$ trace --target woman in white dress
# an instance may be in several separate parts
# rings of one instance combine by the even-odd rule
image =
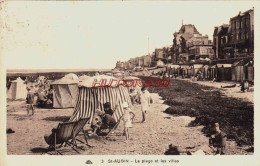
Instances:
[[[150,106],[150,102],[151,98],[150,94],[146,89],[145,87],[142,87],[140,97],[141,106],[142,116],[143,118],[142,123],[145,123],[146,121],[146,115],[145,115],[147,112]]]

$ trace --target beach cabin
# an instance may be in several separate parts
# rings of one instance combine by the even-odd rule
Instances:
[[[216,65],[213,65],[209,66],[209,78],[212,79],[216,78],[217,72],[216,71],[216,67],[217,69]]]
[[[254,70],[253,61],[250,62],[248,62],[245,66],[244,64],[245,70],[245,79],[249,81],[254,81]]]
[[[189,65],[182,65],[180,66],[181,70],[181,73],[180,73],[184,78],[188,77],[188,69],[190,68]]]
[[[175,74],[179,75],[179,71],[180,65],[171,65],[172,73],[173,75],[177,75]]]
[[[235,81],[241,81],[245,80],[245,75],[244,66],[244,62],[242,61],[237,61],[233,63],[232,66],[232,70],[231,68],[232,72],[232,80]]]
[[[217,64],[219,76],[221,80],[229,81],[232,80],[232,68],[231,70],[232,64]]]
[[[203,66],[203,64],[194,64],[193,67],[193,74],[195,77],[198,73],[198,72],[202,70]]]
[[[204,65],[202,69],[203,74],[203,78],[206,79],[210,79],[210,66],[208,65]]]

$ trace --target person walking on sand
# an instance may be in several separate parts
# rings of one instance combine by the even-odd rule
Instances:
[[[127,102],[124,102],[123,105],[124,113],[122,119],[123,117],[124,127],[124,135],[126,136],[126,140],[130,139],[129,138],[129,129],[130,127],[131,129],[132,125],[130,117],[130,111],[131,111],[129,107]]]
[[[34,101],[34,92],[29,88],[27,88],[27,92],[28,90],[26,99],[27,111],[27,115],[29,115],[30,108],[32,111],[32,115],[34,115],[34,109],[33,105]]]
[[[147,91],[145,87],[142,87],[141,89],[140,100],[141,104],[142,118],[143,118],[142,123],[145,123],[146,121],[146,114],[150,106],[151,97],[149,92]]]

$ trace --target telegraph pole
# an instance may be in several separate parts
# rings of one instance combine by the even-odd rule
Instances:
[[[150,54],[149,49],[149,36],[148,39],[148,56]]]

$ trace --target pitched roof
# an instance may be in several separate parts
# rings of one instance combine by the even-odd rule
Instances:
[[[182,26],[179,31],[179,33],[199,33],[195,26],[191,24],[185,24],[187,25],[182,25]]]
[[[186,40],[187,40],[193,37],[193,35],[189,33],[185,33],[180,36],[182,37]]]

